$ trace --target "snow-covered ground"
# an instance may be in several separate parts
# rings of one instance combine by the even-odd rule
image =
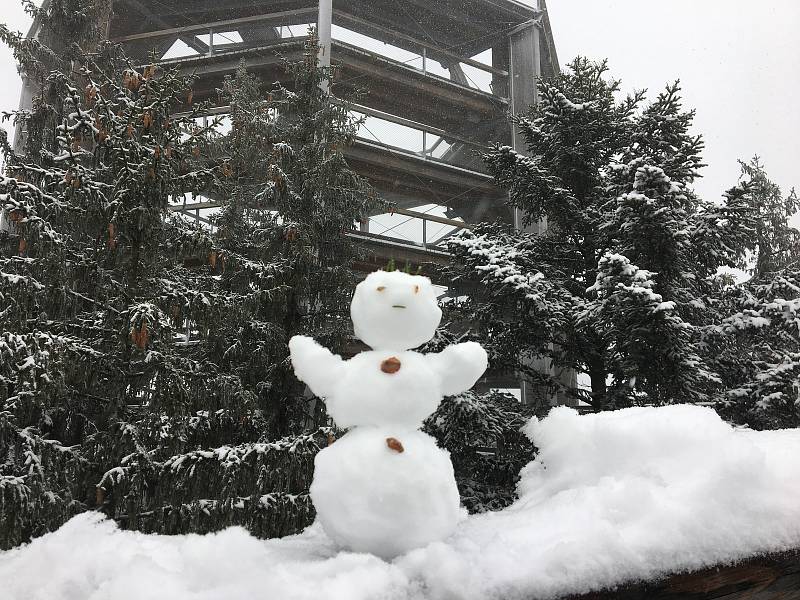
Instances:
[[[661,408],[636,408],[584,417],[567,408],[556,408],[546,418],[527,427],[541,453],[524,469],[519,502],[501,512],[469,517],[446,542],[432,544],[388,562],[370,555],[340,552],[316,525],[299,535],[271,541],[256,540],[242,529],[232,528],[214,535],[164,537],[121,531],[94,513],[79,515],[56,532],[18,549],[0,554],[0,596],[5,600],[50,600],[243,599],[355,599],[547,598],[586,591],[742,559],[754,554],[800,547],[800,430],[757,432],[731,429],[708,408],[679,405]]]

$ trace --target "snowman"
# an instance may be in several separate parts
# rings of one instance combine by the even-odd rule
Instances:
[[[297,377],[308,385],[314,394],[325,399],[328,411],[338,426],[350,431],[316,455],[314,476],[310,492],[320,523],[328,535],[341,546],[357,552],[368,552],[387,559],[449,536],[466,513],[461,507],[449,453],[437,447],[434,439],[418,430],[424,420],[436,410],[443,396],[461,393],[472,387],[487,367],[487,354],[477,342],[455,344],[436,354],[423,354],[409,350],[431,340],[442,317],[430,279],[398,272],[375,271],[356,287],[350,310],[356,336],[372,348],[345,361],[308,337],[295,335],[289,342],[292,363]]]

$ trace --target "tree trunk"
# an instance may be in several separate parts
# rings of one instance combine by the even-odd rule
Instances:
[[[595,412],[605,410],[607,406],[607,392],[606,385],[607,373],[600,353],[597,353],[595,358],[590,359],[588,366],[588,370],[591,382],[591,404]]]
[[[598,371],[590,370],[589,374],[591,379],[591,383],[592,393],[591,391],[592,400],[591,404],[596,413],[605,409],[607,404],[606,389],[606,385],[605,381],[606,377],[606,373],[602,370]]]

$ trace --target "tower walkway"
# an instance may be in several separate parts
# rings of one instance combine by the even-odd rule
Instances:
[[[367,243],[378,264],[388,258],[441,262],[447,256],[440,239],[471,222],[515,219],[505,202],[505,193],[493,185],[479,154],[490,142],[515,143],[508,119],[527,100],[521,91],[535,89],[534,76],[556,73],[558,64],[546,11],[511,0],[334,0],[329,19],[333,32],[330,53],[332,64],[338,67],[332,90],[339,96],[359,95],[354,111],[366,118],[358,140],[346,153],[352,168],[369,180],[381,197],[407,213],[401,227],[392,215],[374,215],[361,231],[351,234]],[[123,45],[131,57],[144,63],[154,59],[198,77],[193,89],[194,99],[216,102],[224,77],[233,74],[241,62],[264,82],[285,81],[284,61],[301,58],[310,27],[318,25],[321,5],[315,0],[280,0],[262,3],[240,0],[117,0],[109,26],[109,38]],[[205,202],[177,209],[199,218],[213,210],[213,203]],[[426,237],[430,215],[449,219],[431,240]]]

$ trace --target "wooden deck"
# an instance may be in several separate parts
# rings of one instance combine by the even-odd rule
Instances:
[[[711,568],[691,573],[677,574],[655,583],[622,586],[616,590],[572,596],[567,600],[699,600],[704,599],[739,600],[800,600],[800,549],[795,551],[754,558],[734,565]]]

